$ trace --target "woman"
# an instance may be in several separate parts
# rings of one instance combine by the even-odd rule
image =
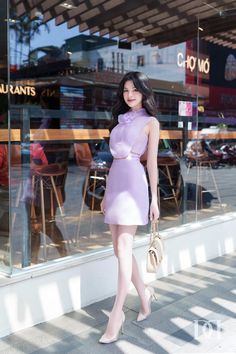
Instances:
[[[101,209],[105,216],[105,223],[108,223],[111,230],[114,252],[118,260],[118,287],[115,302],[111,312],[105,334],[99,339],[100,343],[110,343],[116,341],[125,318],[122,310],[131,279],[138,293],[141,301],[141,308],[136,321],[141,321],[147,318],[151,312],[151,302],[154,296],[154,289],[145,286],[141,278],[136,260],[132,252],[133,240],[138,225],[144,225],[148,223],[148,210],[151,221],[157,221],[159,214],[157,200],[157,156],[159,136],[159,124],[156,118],[157,112],[153,93],[148,78],[141,72],[130,72],[125,75],[120,83],[118,91],[118,100],[113,109],[114,125],[110,135],[110,149],[114,159],[109,173],[105,195],[101,204]],[[146,151],[147,157],[147,166],[151,195],[151,204],[149,209],[148,186],[145,171],[139,159]]]

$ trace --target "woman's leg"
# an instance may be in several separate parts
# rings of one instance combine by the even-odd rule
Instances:
[[[118,260],[118,282],[117,293],[114,305],[110,315],[107,327],[105,332],[104,337],[108,338],[112,338],[117,335],[121,325],[122,317],[122,311],[126,296],[130,285],[132,273],[132,253],[133,241],[134,235],[136,231],[136,226],[115,225],[111,225],[110,227],[112,234],[113,240],[115,237],[115,246],[114,250],[117,256]]]
[[[134,285],[137,291],[140,298],[141,306],[141,308],[140,312],[146,314],[144,313],[148,313],[149,309],[149,302],[145,291],[146,287],[141,277],[136,259],[134,255],[133,254],[132,271],[132,282]]]
[[[131,280],[135,287],[140,298],[141,306],[141,312],[145,313],[149,311],[149,306],[146,295],[145,290],[145,285],[140,274],[140,273],[136,259],[134,255],[132,255],[132,275]],[[115,256],[118,258],[118,253],[117,249],[118,249],[117,243],[118,239],[118,225],[110,225],[111,235],[112,233],[112,239],[114,251]]]

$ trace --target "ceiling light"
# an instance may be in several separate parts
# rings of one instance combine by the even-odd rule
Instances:
[[[144,29],[140,29],[142,28],[135,30],[135,32],[142,33],[146,33],[148,32]]]
[[[203,31],[205,30],[201,27],[199,27],[197,28],[201,31]]]
[[[86,42],[95,43],[98,41],[94,39],[86,39]]]
[[[34,14],[36,18],[37,16],[38,18],[43,16],[42,12],[40,10],[36,10]]]
[[[6,22],[13,23],[20,22],[18,20],[9,18],[10,19],[5,19]]]
[[[72,4],[68,2],[63,2],[65,3],[60,4],[60,6],[65,8],[69,10],[77,7]]]

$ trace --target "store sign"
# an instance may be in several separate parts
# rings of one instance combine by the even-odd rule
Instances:
[[[36,95],[36,91],[35,87],[29,86],[17,86],[2,84],[0,84],[0,94],[7,94],[8,92],[13,95],[21,95],[30,96],[34,96]]]
[[[58,91],[57,91],[54,89],[48,88],[46,88],[42,90],[41,95],[41,96],[48,97],[54,97],[58,95]]]
[[[198,69],[198,71],[203,73],[208,74],[210,70],[210,63],[209,58],[203,59],[198,58],[192,55],[187,55],[187,59],[185,61],[184,58],[185,57],[183,53],[178,53],[177,58],[177,63],[178,67],[181,67],[189,69],[192,73],[197,67]]]
[[[193,115],[193,102],[189,101],[179,101],[178,104],[178,112],[179,116],[183,116],[190,117]]]

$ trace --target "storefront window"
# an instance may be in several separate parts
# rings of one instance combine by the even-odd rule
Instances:
[[[236,187],[234,182],[235,176],[235,148],[236,102],[234,98],[235,94],[236,82],[233,72],[234,66],[235,46],[229,41],[224,41],[212,36],[204,36],[204,32],[208,34],[208,26],[205,21],[200,21],[198,28],[198,40],[187,42],[186,60],[185,64],[179,59],[178,65],[186,67],[186,85],[196,92],[197,101],[189,109],[185,105],[184,110],[188,116],[187,121],[188,137],[184,148],[183,165],[183,173],[185,184],[184,222],[190,222],[192,213],[190,209],[195,209],[195,219],[199,220],[217,216],[228,212],[235,211],[235,203]],[[220,28],[225,28],[233,15],[233,11],[226,11],[224,16],[218,18]],[[192,118],[195,109],[196,119]],[[225,35],[218,34],[220,38]]]
[[[1,47],[0,56],[0,272],[3,271],[7,273],[11,272],[10,242],[11,243],[9,228],[10,230],[10,213],[11,215],[10,200],[9,175],[8,161],[11,153],[11,146],[8,133],[8,93],[8,51],[7,38],[8,22],[6,21],[7,17],[7,6],[6,2],[1,2],[0,24],[1,28],[1,36],[0,43]]]
[[[70,255],[92,252],[112,244],[108,227],[103,221],[100,205],[106,186],[106,180],[112,160],[109,148],[109,128],[111,120],[111,109],[115,101],[118,84],[127,71],[143,71],[151,80],[159,112],[158,117],[161,124],[161,136],[158,155],[159,173],[160,228],[164,229],[201,220],[235,210],[235,198],[236,188],[234,184],[236,160],[235,135],[236,111],[235,89],[236,77],[236,51],[231,47],[223,46],[207,34],[206,24],[199,23],[191,39],[184,41],[179,38],[178,43],[161,48],[140,43],[130,43],[106,36],[93,35],[86,32],[80,33],[72,21],[68,27],[59,14],[67,11],[63,2],[57,2],[54,12],[47,12],[43,5],[29,12],[12,0],[8,22],[6,14],[0,14],[5,30],[9,25],[9,59],[10,85],[7,90],[7,39],[1,43],[1,70],[0,115],[1,133],[5,138],[1,140],[1,149],[10,155],[9,182],[4,193],[8,205],[10,188],[10,212],[2,212],[1,217],[10,222],[1,222],[1,226],[10,224],[11,244],[9,240],[9,230],[1,231],[0,257],[1,265],[9,265],[10,253],[14,268],[22,268]],[[137,238],[149,232],[149,225],[138,229]],[[7,120],[7,100],[8,94],[10,99],[10,121]],[[227,13],[222,19],[222,29],[231,13]],[[2,199],[0,208],[4,208],[5,203]],[[57,14],[57,23],[52,14]],[[11,128],[11,139],[7,136]]]

